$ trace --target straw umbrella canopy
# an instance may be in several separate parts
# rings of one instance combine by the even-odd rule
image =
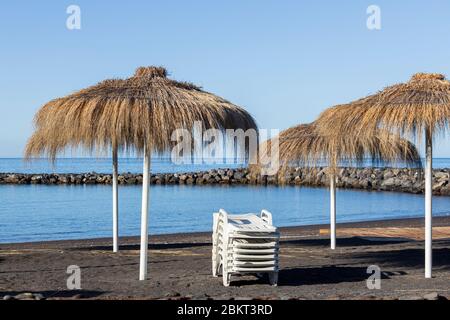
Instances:
[[[295,165],[309,167],[328,166],[330,194],[330,241],[331,249],[335,249],[336,245],[336,194],[335,187],[337,166],[341,163],[362,165],[370,158],[372,164],[381,163],[391,163],[401,161],[409,165],[420,165],[420,157],[414,145],[407,140],[382,130],[371,136],[336,135],[321,132],[317,123],[313,122],[309,124],[301,124],[282,131],[279,136],[263,143],[261,149],[269,150],[272,144],[278,142],[280,166],[280,173],[284,174],[287,169]]]
[[[426,157],[425,174],[425,278],[431,278],[432,274],[432,141],[436,134],[444,133],[448,130],[450,118],[450,82],[441,74],[416,73],[408,82],[392,85],[377,93],[356,101],[348,105],[337,106],[326,111],[319,117],[319,121],[327,131],[342,135],[348,132],[353,132],[359,135],[370,135],[380,127],[406,135],[414,137],[420,142],[425,135],[425,153]]]
[[[178,129],[194,130],[194,122],[199,121],[205,130],[211,128],[222,129],[257,129],[255,121],[245,110],[220,97],[205,91],[190,83],[176,81],[168,78],[166,68],[152,67],[139,67],[131,78],[106,80],[97,84],[64,97],[53,100],[45,104],[35,115],[35,131],[28,141],[25,152],[26,158],[46,156],[54,161],[58,153],[63,151],[68,147],[86,149],[91,152],[95,151],[103,153],[113,152],[113,209],[115,246],[117,246],[117,155],[118,151],[136,152],[144,156],[141,232],[140,280],[145,280],[147,271],[148,209],[149,172],[152,152],[161,154],[170,150],[174,143],[171,139],[172,133]]]

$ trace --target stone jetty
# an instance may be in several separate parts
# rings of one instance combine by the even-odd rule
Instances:
[[[326,168],[307,169],[303,168],[293,168],[278,176],[264,176],[252,174],[246,167],[236,169],[217,169],[200,172],[174,173],[157,173],[151,175],[151,183],[163,185],[235,185],[239,184],[262,185],[293,185],[322,187],[328,185],[329,181]],[[418,193],[423,193],[424,186],[422,170],[418,169],[384,168],[340,168],[337,173],[337,187],[341,188]],[[112,174],[105,174],[92,172],[80,174],[40,174],[0,173],[0,184],[47,184],[51,185],[64,184],[82,185],[95,184],[111,184]],[[450,169],[435,169],[433,173],[434,178],[433,193],[437,195],[450,195],[449,173]],[[118,179],[120,185],[136,185],[142,183],[142,174],[124,173],[119,175]]]

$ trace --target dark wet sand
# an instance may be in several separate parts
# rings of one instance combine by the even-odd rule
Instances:
[[[328,226],[313,226],[281,228],[282,236],[280,259],[279,287],[272,287],[265,281],[252,276],[232,277],[231,287],[223,287],[221,279],[211,277],[211,245],[209,233],[182,234],[156,236],[150,237],[149,266],[149,281],[138,281],[139,257],[139,239],[135,237],[121,238],[121,251],[117,254],[111,253],[111,239],[75,240],[17,244],[0,244],[0,296],[29,292],[42,293],[46,298],[135,299],[163,299],[174,298],[207,299],[254,298],[287,299],[394,299],[419,296],[434,292],[450,299],[450,238],[434,241],[434,279],[424,279],[424,245],[422,241],[392,239],[388,238],[369,239],[358,237],[337,238],[338,249],[331,251],[326,236],[319,234],[319,230]],[[382,227],[423,227],[423,218],[385,221],[342,224],[338,227],[352,228]],[[68,290],[66,286],[67,275],[66,270],[70,264],[82,267],[81,290]],[[383,273],[380,290],[369,290],[366,285],[367,267],[373,264],[379,266]],[[450,217],[434,218],[434,226],[450,226]]]

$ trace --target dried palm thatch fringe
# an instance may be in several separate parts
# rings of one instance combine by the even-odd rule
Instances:
[[[167,70],[161,67],[139,67],[133,76],[127,79],[117,79],[107,80],[64,97],[53,100],[44,105],[35,116],[35,131],[26,146],[25,156],[28,160],[33,157],[45,155],[54,160],[57,154],[68,147],[76,148],[81,147],[91,152],[95,150],[106,153],[113,145],[124,151],[132,151],[143,152],[145,145],[151,151],[162,153],[168,151],[173,144],[170,137],[175,129],[192,130],[195,121],[200,121],[205,129],[213,128],[222,129],[257,129],[256,122],[243,108],[237,106],[222,98],[207,92],[192,84],[173,80],[167,78]]]
[[[369,136],[365,135],[361,136],[356,136],[349,133],[342,135],[330,134],[321,132],[315,122],[308,124],[301,124],[287,129],[281,132],[278,137],[281,174],[294,165],[309,167],[328,166],[331,173],[335,171],[340,162],[345,162],[349,164],[362,164],[369,158],[374,164],[401,162],[411,166],[420,167],[421,163],[419,153],[413,144],[407,140],[383,130],[379,130],[375,135]],[[261,150],[269,150],[274,139],[262,143]],[[254,166],[252,171],[259,170],[258,166]]]
[[[429,128],[431,135],[438,132],[444,133],[449,129],[450,111],[450,82],[441,74],[416,73],[408,82],[390,86],[377,93],[349,104],[336,106],[326,110],[320,115],[317,121],[323,131],[332,134],[342,135],[350,131],[358,135],[370,135],[380,127],[406,135],[411,136],[421,141],[426,129]]]

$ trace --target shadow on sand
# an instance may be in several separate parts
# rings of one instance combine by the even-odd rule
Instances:
[[[412,241],[414,240],[404,239],[378,238],[373,237],[372,239],[357,237],[352,237],[348,238],[337,238],[337,245],[343,247],[378,245],[386,245]],[[196,243],[184,242],[179,243],[159,243],[155,244],[149,243],[148,249],[152,250],[175,249],[180,249],[212,246],[212,242],[200,242]],[[279,243],[288,245],[311,246],[320,246],[329,247],[329,239],[307,239],[285,240],[282,239]],[[97,250],[100,251],[112,251],[112,246],[108,245],[102,246],[95,246],[75,248],[68,249],[70,250],[93,251]],[[125,245],[120,245],[119,250],[140,250],[140,244],[127,244]]]
[[[206,242],[202,242],[200,243],[169,243],[149,244],[148,247],[151,250],[176,249],[179,249],[199,247],[212,246],[212,243]],[[70,248],[69,250],[93,251],[112,251],[112,246],[106,245],[108,246],[95,246],[75,248]],[[119,251],[124,250],[140,250],[140,244],[131,244],[127,245],[119,245]]]
[[[0,274],[14,274],[29,273],[52,272],[56,272],[60,271],[62,272],[66,272],[66,267],[62,268],[55,268],[35,269],[13,270],[4,271],[0,271]],[[134,266],[138,267],[140,263],[136,262],[129,262],[131,263],[109,264],[100,264],[85,266],[80,266],[81,270],[92,269],[109,268],[109,269],[117,267],[125,267]],[[177,261],[175,260],[161,260],[157,261],[150,261],[149,263],[153,264],[157,264],[170,262]]]
[[[359,237],[351,237],[347,238],[337,238],[337,246],[340,247],[370,246],[377,245],[386,245],[399,243],[410,242],[415,240],[405,239],[397,239],[378,237],[365,238]],[[295,240],[281,240],[281,244],[293,245],[304,246],[309,246],[311,247],[316,246],[320,246],[329,247],[330,243],[330,239],[299,239]]]
[[[366,267],[324,266],[325,267],[301,268],[296,268],[281,270],[279,274],[279,286],[294,286],[307,285],[330,284],[336,284],[346,282],[358,282],[367,280],[368,276]],[[381,278],[386,279],[390,278],[384,273]]]
[[[352,257],[359,260],[364,261],[364,263],[373,264],[386,265],[395,267],[424,268],[424,249],[402,249],[400,250],[379,251],[377,252],[361,253],[353,254]],[[433,250],[433,267],[443,269],[450,269],[450,248],[437,248]]]
[[[367,280],[368,276],[366,267],[352,267],[330,266],[324,266],[322,267],[315,267],[295,268],[283,269],[279,271],[279,277],[278,286],[290,286],[313,285],[335,284],[347,282],[359,282]],[[233,280],[231,284],[233,286],[243,286],[259,284],[267,284],[268,280],[266,277],[249,280]],[[389,279],[389,274],[382,274],[382,279]]]

